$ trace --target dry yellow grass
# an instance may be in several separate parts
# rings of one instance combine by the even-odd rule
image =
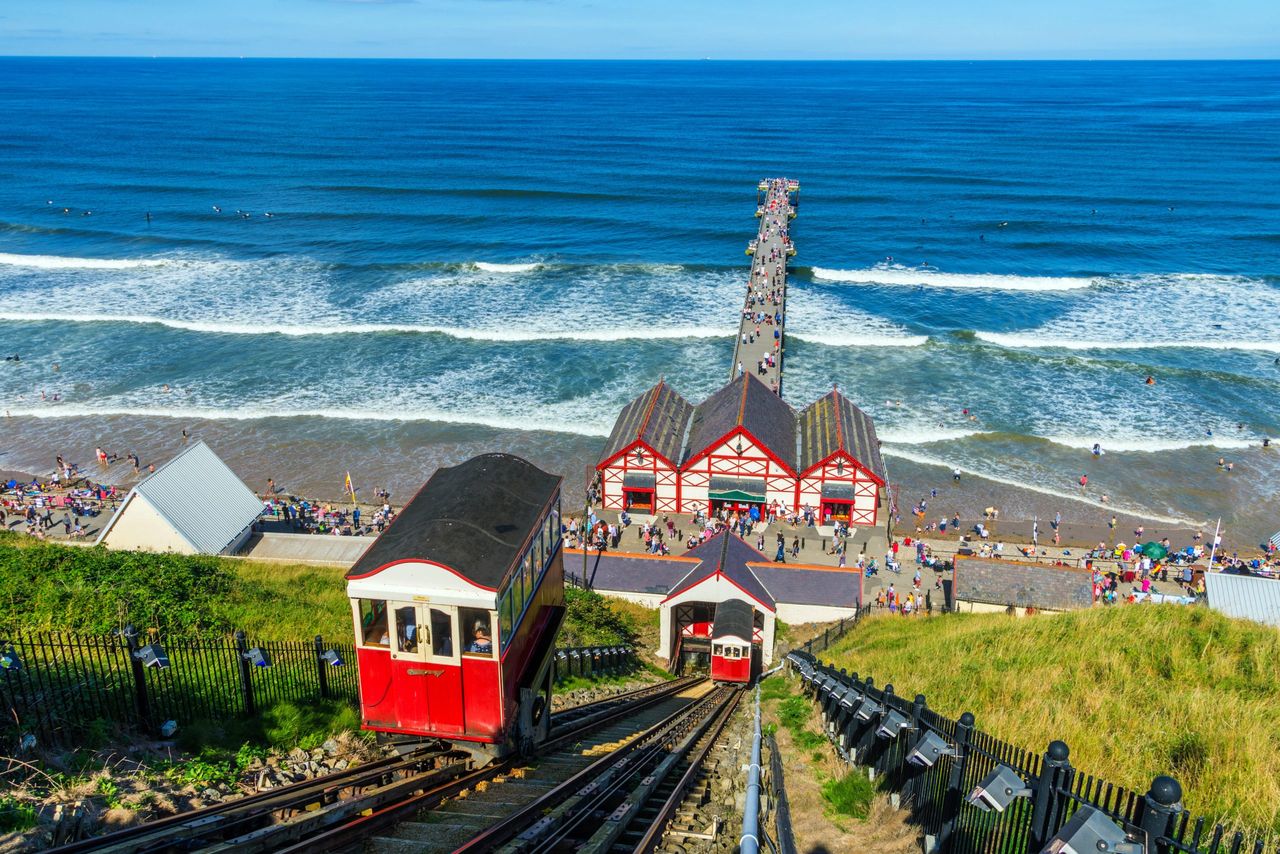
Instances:
[[[1280,832],[1280,632],[1258,624],[1228,618],[1204,608],[1133,606],[1018,619],[1000,614],[946,616],[922,621],[880,616],[867,621],[822,657],[881,684],[892,683],[899,695],[925,694],[932,709],[953,718],[971,710],[979,729],[1018,746],[1041,751],[1054,737],[1067,741],[1075,768],[1144,793],[1155,774],[1170,773],[1184,785],[1184,804],[1196,814],[1261,831]]]

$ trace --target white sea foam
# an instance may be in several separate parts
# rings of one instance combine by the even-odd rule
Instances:
[[[1145,438],[1125,437],[1109,438],[1102,436],[1094,438],[1070,436],[1044,436],[1045,440],[1062,446],[1090,451],[1095,443],[1099,444],[1104,452],[1141,453],[1153,453],[1188,449],[1198,447],[1214,448],[1226,450],[1238,450],[1261,446],[1261,439],[1253,439],[1215,436],[1192,439],[1180,438]]]
[[[542,266],[542,262],[510,263],[474,262],[474,266],[478,269],[486,272],[501,273],[517,273],[534,271]]]
[[[963,474],[1065,500],[1090,505],[1111,512],[1136,516],[1148,520],[1189,527],[1203,527],[1206,523],[1185,518],[1161,515],[1147,510],[1128,507],[1118,503],[1107,503],[1076,493],[1049,488],[1024,480],[1003,477],[952,463],[931,455],[886,444],[881,450],[884,455],[902,459],[919,464],[961,471]]]
[[[67,404],[26,408],[9,408],[10,416],[47,419],[64,418],[97,418],[122,416],[192,420],[219,420],[242,421],[282,418],[286,419],[315,417],[335,420],[401,422],[427,421],[454,424],[469,424],[508,430],[556,432],[606,438],[610,427],[590,423],[574,417],[538,417],[525,415],[506,417],[489,413],[459,413],[427,408],[405,409],[390,407],[386,409],[326,408],[301,409],[264,407],[251,405],[242,408],[114,405],[83,406]]]
[[[793,332],[788,332],[788,336],[813,343],[836,347],[912,347],[924,345],[929,340],[928,336],[920,335],[863,333],[845,332]]]
[[[0,265],[17,266],[44,269],[80,269],[119,270],[158,266],[168,263],[163,259],[98,259],[41,255],[28,255],[0,253]]]
[[[978,331],[974,333],[977,339],[1008,348],[1021,349],[1114,350],[1179,349],[1233,350],[1280,353],[1280,341],[1248,341],[1225,339],[1179,339],[1163,337],[1159,338],[1090,339],[1054,334],[1047,329],[1044,333],[999,333]]]
[[[822,280],[861,284],[921,286],[961,289],[1010,290],[1036,292],[1076,290],[1090,287],[1097,281],[1091,278],[1032,276],[997,274],[944,273],[935,269],[912,268],[899,265],[878,265],[870,268],[847,270],[812,267],[814,277]]]
[[[540,329],[524,327],[490,328],[471,328],[424,324],[389,324],[345,323],[336,318],[330,322],[303,325],[263,321],[198,321],[143,315],[75,314],[44,312],[0,312],[0,321],[8,321],[158,325],[179,330],[213,334],[256,335],[280,335],[293,337],[386,334],[441,334],[456,338],[494,342],[560,340],[609,342],[637,339],[661,339],[672,340],[732,337],[736,330],[708,327],[676,327],[580,329]]]
[[[883,442],[894,444],[902,444],[915,445],[958,440],[977,436],[986,435],[985,431],[971,430],[950,430],[938,427],[916,426],[907,426],[899,427],[885,427],[877,430],[878,438]]]

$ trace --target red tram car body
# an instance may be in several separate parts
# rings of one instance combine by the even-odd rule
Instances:
[[[753,639],[754,635],[754,612],[752,606],[743,600],[731,599],[717,603],[712,628],[712,648],[710,672],[712,680],[718,683],[748,684],[754,679],[759,659]]]
[[[527,749],[548,733],[556,639],[565,612],[559,500],[561,480],[510,454],[484,454],[452,468],[439,469],[346,575],[355,629],[363,728],[403,740],[439,737],[481,754],[501,756]]]

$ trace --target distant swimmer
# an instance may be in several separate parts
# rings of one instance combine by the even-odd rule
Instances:
[[[998,224],[999,228],[1007,227],[1009,223],[1007,221],[1003,221]]]
[[[48,205],[52,205],[53,203],[53,201],[51,200],[47,200],[46,203]]]
[[[1097,209],[1091,209],[1091,216],[1096,216],[1097,214]]]
[[[221,213],[222,209],[218,206],[213,204],[212,209],[215,213]]]
[[[1145,380],[1145,385],[1156,385],[1156,380],[1152,375],[1148,375]]]
[[[1271,442],[1270,438],[1264,438],[1262,442],[1262,448],[1269,448]]]
[[[274,216],[273,213],[269,212],[264,212],[264,217],[270,218]]]
[[[1166,209],[1171,212],[1175,210],[1175,208],[1174,206],[1170,206]]]
[[[244,212],[240,214],[242,218],[249,219],[252,215],[248,212]]]
[[[985,242],[985,235],[980,233],[979,240]]]
[[[63,207],[62,212],[64,214],[69,214],[70,212],[70,208]]]
[[[82,216],[88,216],[92,215],[92,211],[90,210],[86,210],[82,212]]]
[[[1100,456],[1104,453],[1101,448],[1099,443],[1095,443],[1092,448],[1092,454],[1095,456]]]

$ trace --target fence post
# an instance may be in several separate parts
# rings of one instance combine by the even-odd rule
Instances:
[[[943,822],[936,849],[938,851],[950,851],[950,841],[957,827],[963,796],[962,788],[969,755],[969,741],[975,719],[971,712],[964,712],[957,723],[955,735],[957,755],[952,765],[945,795],[943,810]]]
[[[131,668],[134,685],[135,706],[141,727],[147,732],[151,732],[153,727],[146,681],[145,668],[141,661],[135,654],[139,647],[136,629],[131,625],[127,625],[121,634],[125,640],[127,654]]]
[[[1150,789],[1141,802],[1139,823],[1142,829],[1147,835],[1148,850],[1158,854],[1167,854],[1174,850],[1170,844],[1170,837],[1173,832],[1176,819],[1183,809],[1181,804],[1182,790],[1179,782],[1170,776],[1160,775],[1153,779]]]
[[[251,666],[247,658],[248,650],[245,633],[241,630],[237,630],[234,634],[240,673],[242,693],[245,704],[245,712],[249,715],[256,713]]]
[[[327,673],[327,668],[328,664],[324,657],[325,650],[323,640],[321,635],[316,635],[314,639],[317,671],[320,697],[324,699],[330,699],[330,694]]]
[[[1068,766],[1069,758],[1069,747],[1064,741],[1053,740],[1044,755],[1040,774],[1034,785],[1032,799],[1032,816],[1027,848],[1028,854],[1038,854],[1044,847],[1051,836],[1051,818],[1054,814],[1053,806],[1057,799],[1056,788],[1060,783],[1062,769]]]

